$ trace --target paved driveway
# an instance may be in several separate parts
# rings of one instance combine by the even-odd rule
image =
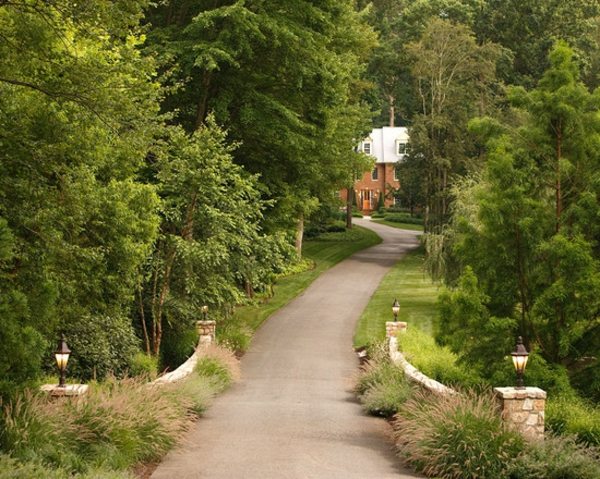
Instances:
[[[219,479],[397,479],[419,477],[401,468],[391,449],[389,425],[383,420],[366,416],[351,390],[358,363],[352,348],[352,338],[357,320],[386,271],[407,251],[418,244],[415,232],[394,229],[359,219],[357,223],[375,230],[385,240],[381,244],[358,253],[324,273],[302,294],[275,314],[260,328],[242,362],[242,380],[217,399],[206,414],[187,435],[183,445],[168,455],[153,475],[152,479],[187,479],[196,478]]]

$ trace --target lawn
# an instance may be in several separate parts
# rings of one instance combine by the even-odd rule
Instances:
[[[275,295],[265,303],[258,305],[240,307],[236,311],[235,316],[241,319],[253,332],[273,313],[284,306],[304,290],[323,272],[358,251],[380,243],[382,239],[372,231],[355,225],[350,231],[338,233],[326,233],[314,240],[305,241],[303,248],[303,257],[314,261],[314,268],[310,270],[279,279],[274,289]]]
[[[420,248],[409,253],[394,266],[385,276],[360,317],[354,339],[354,346],[358,348],[385,339],[385,321],[393,321],[391,306],[396,297],[401,305],[398,321],[407,321],[409,329],[416,327],[428,333],[431,333],[432,321],[437,312],[436,304],[438,293],[438,286],[432,282],[423,269],[424,255],[423,249]]]
[[[382,219],[372,219],[371,221],[381,224],[396,228],[408,230],[419,231],[423,231],[423,226],[415,224],[401,223],[389,221]]]

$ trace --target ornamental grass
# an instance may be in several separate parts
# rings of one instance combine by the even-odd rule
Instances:
[[[407,464],[427,476],[442,479],[498,479],[507,478],[507,465],[524,450],[524,440],[519,434],[504,428],[491,394],[477,394],[473,392],[449,396],[440,396],[418,391],[401,407],[393,422],[398,453]]]
[[[35,464],[56,469],[56,478],[65,471],[71,474],[111,471],[123,471],[139,463],[159,460],[177,441],[190,426],[195,418],[205,410],[214,395],[240,375],[237,362],[231,353],[216,347],[210,347],[202,355],[194,374],[177,383],[160,385],[150,384],[138,378],[119,380],[112,378],[102,383],[91,385],[89,393],[80,398],[53,400],[43,395],[25,392],[3,406],[0,418],[0,450],[24,467],[35,469]]]

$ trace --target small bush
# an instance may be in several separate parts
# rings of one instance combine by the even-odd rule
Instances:
[[[53,469],[50,471],[47,465],[32,463],[20,463],[9,456],[0,454],[0,479],[102,479],[135,479],[133,475],[127,472],[101,469],[93,469],[87,472],[73,475],[68,471],[64,469]]]
[[[412,390],[405,378],[403,371],[388,360],[384,354],[379,351],[361,369],[355,389],[366,411],[374,415],[389,417],[396,413],[398,409],[410,396]]]
[[[394,424],[395,434],[399,452],[402,458],[419,472],[442,479],[498,479],[506,477],[507,465],[520,454],[524,447],[523,438],[517,433],[504,429],[494,398],[490,395],[477,395],[473,392],[450,396],[434,396],[420,391],[406,402],[395,417]]]
[[[546,438],[545,440],[528,445],[522,454],[517,457],[509,466],[509,479],[600,479],[600,450],[593,448],[588,448],[576,442],[574,436],[559,437],[555,436]]]
[[[557,434],[576,435],[579,440],[593,445],[600,445],[600,408],[587,403],[583,400],[574,395],[565,395],[556,397],[550,396],[546,404],[546,424],[549,429]]]
[[[219,391],[223,390],[233,382],[238,380],[241,376],[239,362],[230,350],[216,346],[212,346],[202,350],[202,355],[197,364],[195,370],[199,376],[209,378]]]
[[[375,212],[371,214],[371,218],[376,219],[380,219],[385,218],[385,213],[379,212]]]
[[[403,223],[408,224],[423,225],[423,219],[409,216],[411,215],[400,213],[387,213],[384,217],[385,220],[390,222]]]
[[[363,218],[363,214],[361,212],[357,211],[352,211],[352,217],[357,218]]]
[[[133,357],[129,371],[130,376],[135,377],[141,376],[149,380],[156,378],[158,370],[158,359],[150,355],[140,352],[139,352]]]
[[[326,225],[326,231],[329,232],[344,232],[346,229],[346,225],[344,221],[335,221],[331,223]]]

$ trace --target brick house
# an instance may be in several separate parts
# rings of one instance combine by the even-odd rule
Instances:
[[[370,135],[359,144],[359,150],[375,158],[374,170],[365,172],[354,184],[354,192],[356,196],[356,206],[365,214],[369,214],[377,209],[380,195],[384,195],[384,207],[393,206],[395,199],[392,194],[401,185],[396,175],[395,164],[403,159],[407,151],[409,138],[407,127],[385,127],[373,129]],[[341,199],[346,203],[349,192],[345,189],[340,192]]]

